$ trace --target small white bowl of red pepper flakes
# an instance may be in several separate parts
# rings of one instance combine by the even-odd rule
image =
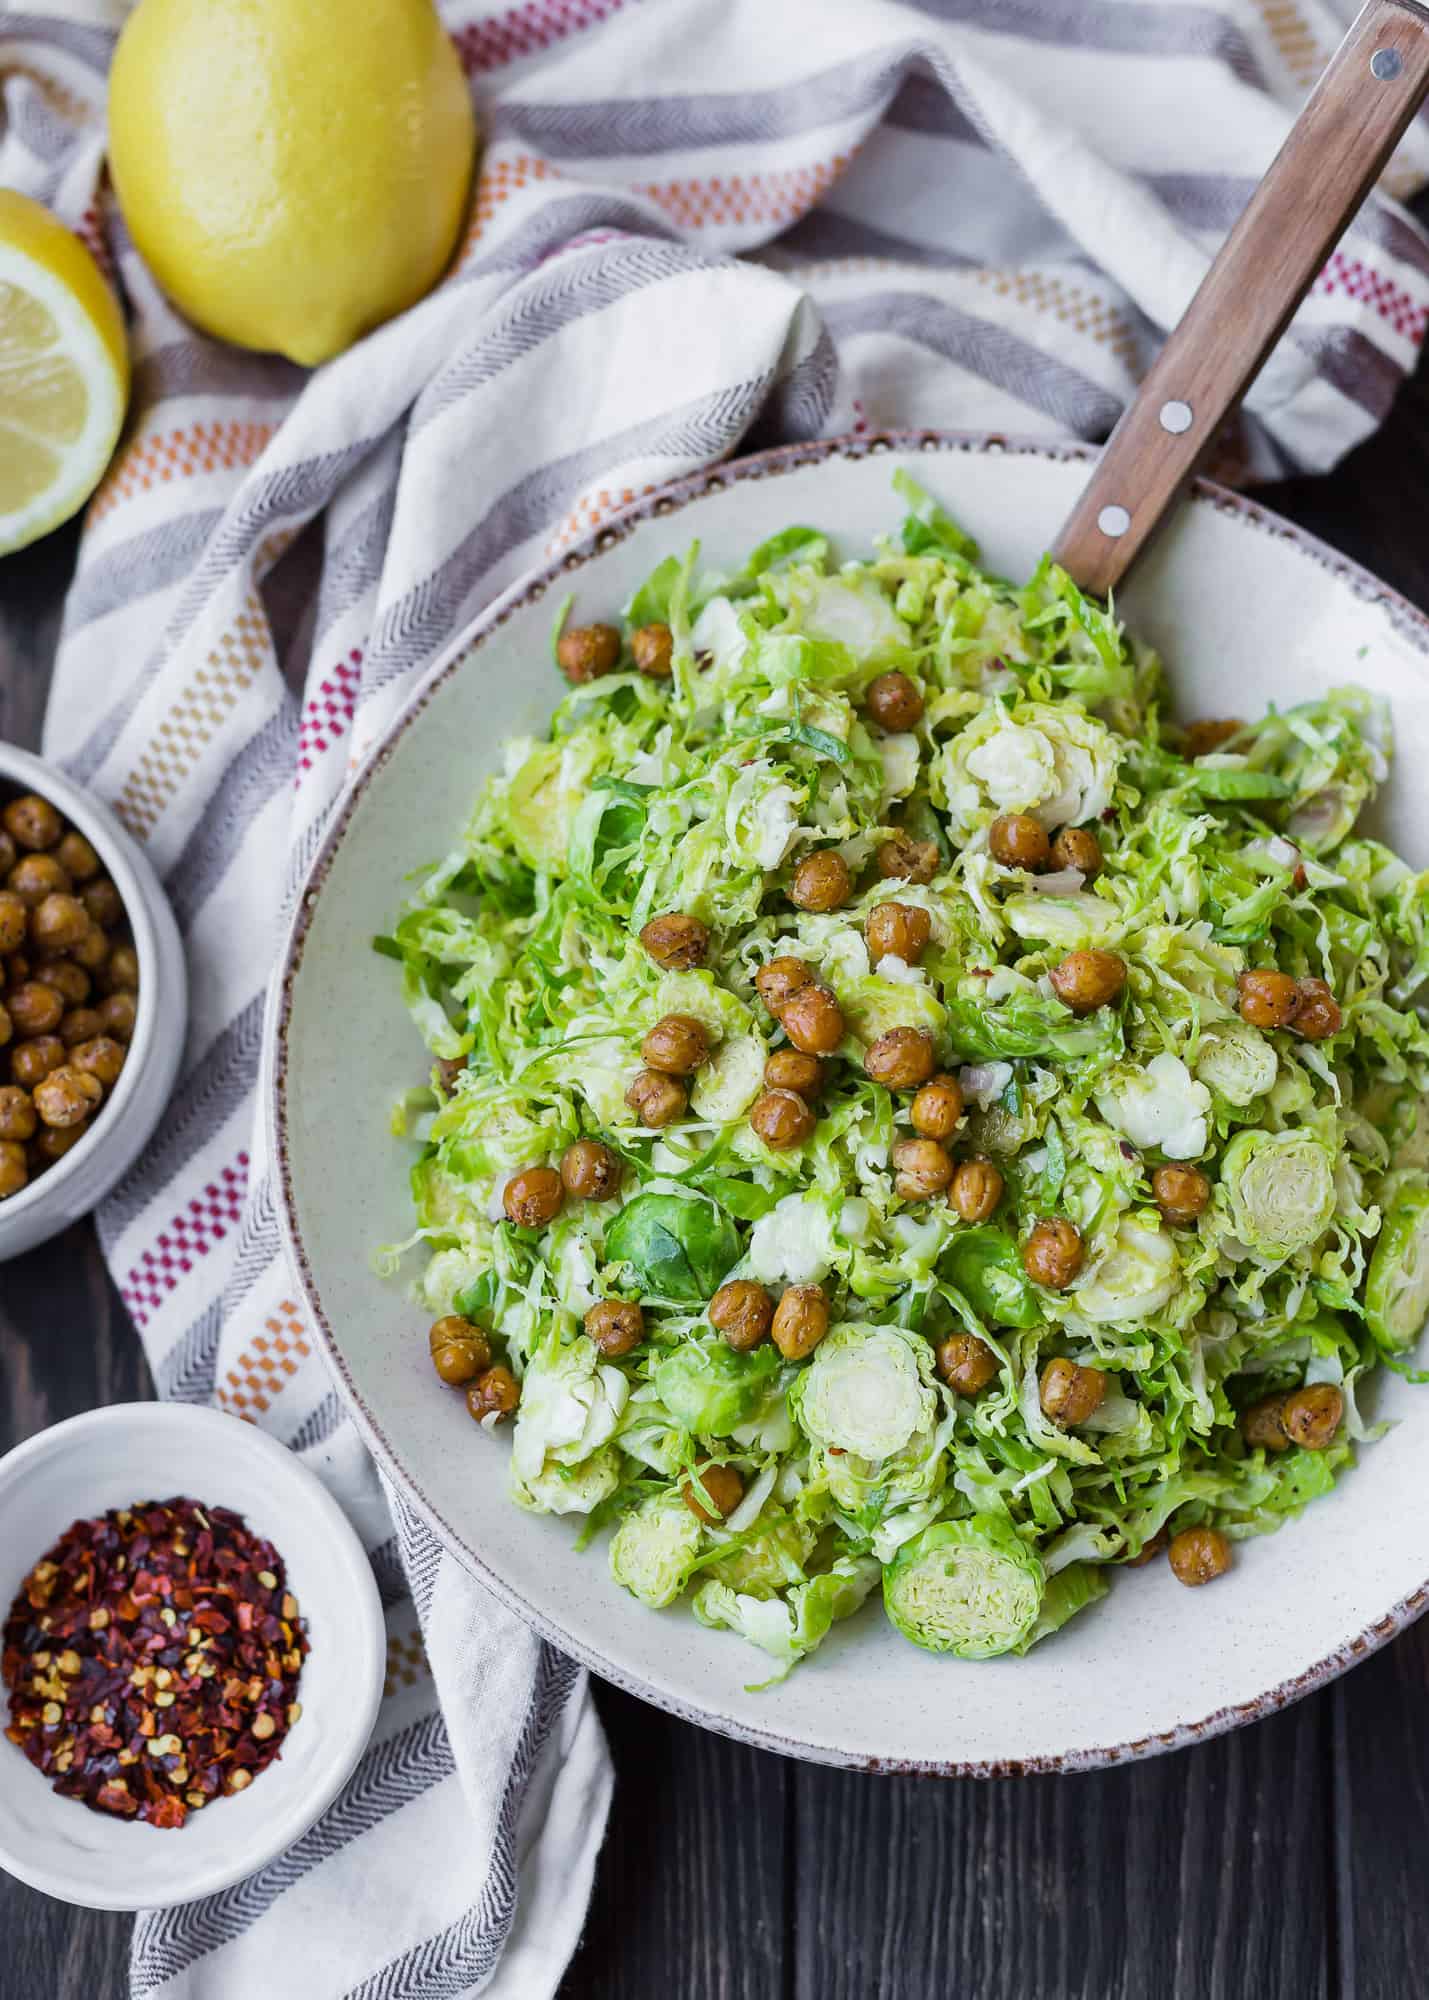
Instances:
[[[159,1403],[114,1406],[67,1421],[27,1441],[0,1462],[0,1865],[39,1890],[87,1907],[126,1910],[174,1904],[217,1892],[269,1863],[309,1829],[351,1775],[375,1724],[385,1678],[386,1634],[379,1594],[362,1545],[334,1498],[294,1455],[255,1427],[210,1409]]]

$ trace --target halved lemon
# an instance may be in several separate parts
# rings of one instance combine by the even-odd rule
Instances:
[[[89,250],[38,202],[0,188],[0,555],[21,548],[63,522],[83,505],[103,475],[120,433],[128,394],[129,368],[122,315]]]

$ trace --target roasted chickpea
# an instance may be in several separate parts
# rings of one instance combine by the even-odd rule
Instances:
[[[1216,751],[1234,736],[1245,726],[1241,720],[1232,718],[1198,720],[1186,725],[1184,733],[1186,758],[1193,760]]]
[[[788,1149],[804,1144],[816,1127],[816,1116],[804,1098],[790,1090],[776,1089],[761,1093],[749,1110],[749,1124],[766,1145],[774,1149]]]
[[[636,666],[640,672],[651,678],[664,679],[672,676],[673,637],[670,626],[663,623],[653,623],[636,629],[630,636],[630,650]]]
[[[16,1031],[24,1036],[47,1035],[56,1029],[65,1011],[63,998],[54,988],[35,980],[28,980],[11,990],[7,997],[7,1003]]]
[[[1068,826],[1061,829],[1051,843],[1049,859],[1053,869],[1078,869],[1088,881],[1102,870],[1104,856],[1097,835],[1091,829]]]
[[[1211,1197],[1211,1185],[1205,1174],[1192,1167],[1176,1164],[1167,1164],[1156,1169],[1152,1177],[1152,1194],[1164,1219],[1171,1226],[1189,1227],[1206,1209]]]
[[[25,1147],[16,1141],[0,1140],[0,1201],[19,1192],[28,1184],[29,1170]]]
[[[817,1057],[789,1047],[778,1050],[770,1055],[765,1065],[764,1082],[769,1090],[793,1091],[811,1104],[820,1095],[826,1081],[825,1063]]]
[[[602,1143],[587,1138],[571,1144],[562,1156],[560,1174],[567,1193],[582,1199],[604,1201],[613,1197],[618,1190],[622,1177],[622,1164],[618,1155]]]
[[[620,659],[621,639],[619,631],[611,625],[598,623],[587,626],[567,626],[556,645],[557,664],[572,684],[585,684],[614,670]]]
[[[70,1007],[78,1007],[89,998],[92,986],[89,974],[81,966],[66,958],[46,958],[35,961],[34,976],[60,993]]]
[[[6,887],[32,911],[49,895],[57,893],[68,894],[71,888],[70,878],[53,855],[29,853],[21,856],[9,873]]]
[[[30,1038],[12,1050],[10,1061],[10,1070],[13,1081],[23,1088],[31,1090],[66,1061],[67,1051],[62,1041],[55,1035],[47,1034]],[[6,1038],[0,1034],[0,1042]]]
[[[498,1422],[511,1415],[517,1408],[520,1398],[520,1387],[512,1372],[500,1363],[483,1370],[467,1388],[466,1400],[469,1413],[478,1423],[493,1417]]]
[[[29,922],[30,937],[36,951],[42,954],[58,954],[68,951],[85,936],[90,927],[90,920],[81,902],[72,895],[55,891],[44,898],[31,912]]]
[[[812,982],[811,968],[803,961],[791,956],[780,956],[769,961],[760,968],[755,978],[755,986],[768,1011],[777,1018],[787,1001],[797,992]]]
[[[118,991],[137,991],[139,983],[139,970],[137,954],[133,946],[128,944],[120,944],[112,949],[100,975],[99,984],[106,993]]]
[[[63,823],[55,807],[38,795],[28,794],[7,803],[0,814],[0,822],[19,848],[38,851],[52,848],[61,838]]]
[[[56,1162],[77,1145],[91,1127],[92,1119],[85,1118],[68,1127],[51,1127],[42,1124],[27,1149],[32,1177]]]
[[[103,1096],[103,1087],[98,1078],[78,1069],[71,1064],[62,1064],[36,1086],[32,1094],[36,1111],[47,1126],[63,1129],[76,1125],[83,1120],[97,1107]]]
[[[56,857],[75,883],[85,883],[98,874],[101,864],[97,853],[86,837],[73,828],[64,833],[56,848]]]
[[[1287,1437],[1292,1444],[1311,1451],[1323,1450],[1331,1444],[1343,1419],[1344,1399],[1341,1389],[1329,1382],[1305,1386],[1290,1393],[1285,1399],[1280,1420]]]
[[[28,910],[24,901],[11,889],[0,891],[0,955],[7,955],[19,949],[26,937],[28,925]]]
[[[1330,987],[1323,979],[1307,977],[1296,981],[1296,1003],[1291,1025],[1293,1032],[1307,1040],[1322,1040],[1337,1034],[1343,1023],[1342,1013]]]
[[[123,906],[115,885],[108,878],[102,877],[84,885],[80,892],[79,899],[91,919],[103,928],[110,929],[118,925],[123,916]]]
[[[886,956],[893,956],[910,965],[918,963],[931,938],[931,917],[921,906],[886,901],[877,905],[871,910],[865,923],[865,937],[871,962],[876,966]]]
[[[811,983],[797,990],[783,1006],[779,1018],[786,1034],[795,1048],[804,1054],[829,1055],[837,1050],[844,1039],[845,1025],[843,1014],[832,993],[825,987]]]
[[[8,1009],[0,1002],[0,1047],[7,1045],[12,1039],[14,1030],[12,1020]]]
[[[1002,1198],[1005,1186],[1004,1176],[992,1162],[982,1158],[961,1162],[956,1168],[949,1189],[949,1202],[964,1222],[975,1224],[985,1221],[993,1214]]]
[[[1088,949],[1069,952],[1050,970],[1049,977],[1056,996],[1075,1014],[1084,1015],[1115,1002],[1125,987],[1127,972],[1125,961],[1118,954],[1098,949]]]
[[[953,1135],[965,1111],[963,1094],[957,1078],[945,1072],[938,1072],[916,1091],[910,1109],[911,1121],[915,1132],[924,1138],[932,1140],[948,1140]]]
[[[897,1027],[887,1031],[871,1044],[864,1057],[864,1069],[870,1079],[890,1089],[915,1088],[927,1082],[934,1073],[936,1060],[933,1039],[926,1031],[907,1027]]]
[[[644,1317],[640,1304],[614,1299],[605,1299],[596,1302],[584,1315],[584,1330],[600,1353],[608,1358],[617,1358],[633,1350],[644,1338]]]
[[[465,1056],[449,1058],[439,1058],[435,1066],[437,1073],[437,1087],[443,1096],[449,1098],[455,1095],[460,1077],[469,1069],[469,1059]]]
[[[62,1017],[57,1030],[60,1040],[71,1049],[102,1035],[103,1023],[97,1010],[85,1007],[76,1007],[68,1010]]]
[[[134,994],[127,992],[121,992],[106,997],[100,1004],[98,1010],[105,1033],[126,1044],[133,1035],[137,1012],[137,1004]]]
[[[1164,1526],[1147,1540],[1136,1555],[1122,1558],[1123,1566],[1137,1568],[1146,1566],[1166,1551],[1170,1539]]]
[[[1237,981],[1237,1006],[1242,1019],[1257,1028],[1270,1029],[1288,1026],[1295,1016],[1299,1000],[1297,982],[1289,975],[1270,968],[1240,972]]]
[[[0,826],[0,878],[6,876],[15,863],[18,852],[14,838]]]
[[[906,674],[898,670],[892,670],[877,677],[869,686],[865,699],[867,712],[879,726],[888,731],[903,732],[910,730],[921,720],[924,712],[924,699],[915,682]]]
[[[0,1086],[0,1141],[24,1141],[33,1136],[37,1123],[34,1105],[28,1093],[17,1085]]]
[[[708,1059],[710,1043],[708,1031],[697,1018],[684,1014],[668,1014],[657,1022],[645,1036],[641,1046],[642,1059],[648,1067],[676,1077],[693,1075]]]
[[[959,1331],[940,1342],[936,1351],[936,1364],[939,1375],[956,1393],[971,1399],[996,1378],[999,1371],[998,1359],[990,1347],[977,1336]]]
[[[550,1167],[537,1165],[523,1169],[507,1182],[503,1194],[503,1205],[506,1216],[516,1227],[541,1228],[551,1221],[561,1208],[564,1189],[560,1174]]]
[[[852,881],[847,862],[835,849],[825,849],[805,856],[795,868],[788,893],[790,899],[797,907],[806,911],[821,913],[841,908],[848,900],[852,891]]]
[[[640,941],[653,961],[668,971],[703,967],[708,954],[709,930],[703,923],[682,913],[672,912],[656,917],[644,926],[640,933]]]
[[[744,1482],[738,1471],[732,1466],[707,1463],[683,1480],[680,1490],[687,1506],[707,1525],[713,1525],[733,1513],[744,1495]]]
[[[1040,1377],[1039,1399],[1042,1410],[1049,1419],[1065,1429],[1085,1422],[1101,1404],[1106,1391],[1106,1374],[1098,1368],[1080,1365],[1064,1357],[1057,1357],[1046,1364]]]
[[[96,1077],[106,1089],[111,1088],[121,1074],[127,1054],[123,1046],[111,1038],[98,1034],[72,1047],[70,1058],[71,1064],[84,1073]]]
[[[1282,1414],[1287,1398],[1283,1392],[1262,1398],[1241,1412],[1239,1423],[1243,1437],[1250,1447],[1280,1452],[1289,1448],[1290,1440],[1286,1434],[1282,1420]]]
[[[771,1325],[771,1335],[776,1347],[786,1360],[797,1362],[811,1353],[828,1332],[830,1320],[829,1301],[821,1286],[814,1284],[790,1286],[784,1293],[775,1309]]]
[[[625,1094],[625,1101],[645,1128],[660,1129],[683,1117],[688,1106],[688,1093],[682,1082],[659,1071],[644,1069],[636,1076]]]
[[[1050,852],[1049,836],[1041,824],[1029,813],[1011,813],[995,818],[989,829],[988,842],[993,858],[1002,865],[1029,871],[1037,871],[1047,868]]]
[[[1231,1546],[1225,1535],[1213,1527],[1199,1526],[1184,1530],[1173,1537],[1169,1545],[1169,1560],[1171,1568],[1178,1581],[1190,1588],[1208,1583],[1228,1570],[1231,1564]]]
[[[433,1323],[429,1332],[429,1347],[435,1371],[443,1382],[451,1386],[461,1386],[471,1381],[491,1364],[490,1342],[483,1330],[461,1315],[448,1313]]]
[[[894,1190],[899,1199],[909,1201],[928,1199],[946,1189],[953,1176],[953,1163],[945,1148],[936,1139],[920,1137],[894,1142],[891,1157],[895,1175]]]
[[[772,1300],[762,1286],[750,1280],[733,1280],[721,1286],[710,1301],[708,1316],[710,1323],[723,1337],[731,1348],[739,1352],[749,1351],[761,1343],[769,1332],[774,1309]]]
[[[88,931],[71,949],[70,956],[82,967],[93,974],[107,966],[111,951],[111,941],[107,933],[97,924],[92,922]]]
[[[941,858],[937,843],[931,840],[917,840],[900,830],[881,843],[876,851],[876,864],[880,878],[905,880],[918,884],[930,883],[938,871]]]
[[[1061,1290],[1069,1286],[1081,1270],[1085,1255],[1081,1233],[1067,1218],[1043,1218],[1036,1222],[1022,1249],[1022,1262],[1029,1278],[1048,1289]]]
[[[26,953],[17,951],[6,958],[0,972],[0,990],[7,984],[12,988],[28,981],[33,975],[33,961]]]

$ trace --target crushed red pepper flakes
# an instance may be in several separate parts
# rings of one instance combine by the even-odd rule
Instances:
[[[238,1514],[179,1497],[147,1502],[74,1524],[28,1573],[4,1624],[0,1672],[10,1697],[6,1736],[66,1795],[102,1813],[174,1829],[212,1799],[245,1789],[277,1755],[301,1708],[295,1697],[309,1641],[275,1547],[252,1533]]]

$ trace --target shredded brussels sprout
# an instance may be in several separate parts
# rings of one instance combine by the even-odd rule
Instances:
[[[423,872],[380,951],[400,963],[402,997],[433,1059],[430,1087],[406,1092],[393,1126],[409,1142],[422,1306],[471,1319],[521,1386],[509,1462],[515,1503],[607,1530],[613,1579],[647,1607],[675,1603],[765,1649],[781,1677],[881,1586],[887,1619],[914,1643],[967,1660],[1026,1650],[1104,1595],[1109,1574],[1190,1527],[1263,1535],[1329,1488],[1373,1437],[1376,1369],[1408,1368],[1429,1308],[1429,878],[1355,829],[1389,764],[1384,706],[1354,687],[1207,732],[1167,722],[1159,663],[1047,558],[1021,587],[983,572],[973,542],[902,472],[904,521],[872,550],[841,562],[824,533],[794,526],[721,573],[690,551],[665,557],[624,608],[615,669],[567,688],[543,737],[510,742],[451,852]]]

